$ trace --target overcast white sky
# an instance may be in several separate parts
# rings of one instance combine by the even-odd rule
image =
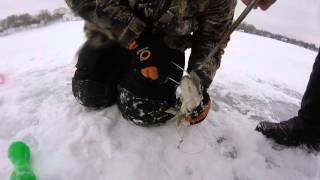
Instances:
[[[267,11],[254,10],[248,17],[245,21],[252,24],[261,29],[269,30],[269,31],[282,34],[299,39],[306,41],[315,43],[319,46],[320,42],[320,0],[278,0],[274,6]],[[59,7],[66,7],[64,0],[0,0],[0,19],[2,19],[9,15],[14,14],[20,14],[26,12],[32,13],[36,13],[42,9],[53,9]],[[246,7],[239,0],[238,2],[237,15]]]

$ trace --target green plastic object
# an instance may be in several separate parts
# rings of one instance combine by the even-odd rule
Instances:
[[[31,156],[30,149],[26,143],[20,141],[16,141],[11,144],[8,150],[8,156],[13,165],[14,169],[10,177],[10,180],[36,180],[36,177],[31,168],[30,164],[29,164]]]

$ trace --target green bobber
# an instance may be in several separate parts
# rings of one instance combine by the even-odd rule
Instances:
[[[8,156],[13,165],[14,169],[10,177],[10,180],[35,180],[37,179],[31,168],[30,163],[29,165],[31,156],[30,149],[26,143],[20,141],[16,141],[11,144],[8,150]]]

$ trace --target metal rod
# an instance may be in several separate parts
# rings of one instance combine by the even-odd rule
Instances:
[[[185,68],[183,68],[174,62],[172,60],[171,63],[177,67],[179,69],[186,73],[188,72],[183,69]]]
[[[256,7],[258,3],[261,0],[254,0],[250,2],[250,3],[245,9],[231,26],[231,28],[226,30],[223,34],[225,34],[224,35],[221,40],[217,43],[215,47],[207,57],[207,61],[211,61],[209,60],[218,52],[222,45],[223,44],[227,41],[230,36],[240,24],[246,17],[254,7]]]
[[[230,29],[225,29],[227,30],[223,33],[224,35],[221,40],[217,43],[215,47],[210,53],[207,57],[206,61],[210,61],[210,60],[218,51],[221,47],[224,42],[227,41],[230,36],[240,24],[246,17],[254,7],[256,7],[258,3],[261,0],[254,0],[250,2],[250,3],[239,16],[233,24],[232,24]],[[189,74],[188,72],[183,69],[185,68],[183,68],[174,62],[171,61],[171,63],[177,67],[179,69],[188,74]],[[180,83],[169,77],[167,78],[178,85],[180,85]]]
[[[172,78],[170,77],[167,78],[178,85],[179,85],[181,84]]]

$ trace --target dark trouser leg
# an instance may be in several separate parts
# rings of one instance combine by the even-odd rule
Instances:
[[[308,85],[306,91],[302,100],[301,107],[298,117],[302,119],[302,120],[306,122],[306,124],[315,125],[319,126],[319,130],[320,128],[320,51],[314,63],[314,64],[312,73],[311,73]]]
[[[169,77],[173,79],[179,83],[184,72],[171,63],[171,60],[183,68],[185,62],[184,53],[176,50],[170,50],[168,59],[163,59],[162,63],[166,63],[166,70],[159,69],[162,76],[166,76],[167,80],[163,83],[153,82],[153,81],[142,76],[139,69],[128,72],[128,73],[119,86],[119,90],[120,96],[117,103],[122,114],[126,119],[132,121],[136,124],[141,126],[158,125],[164,123],[174,117],[174,114],[168,113],[167,110],[175,106],[176,100],[175,93],[177,84],[170,80],[169,81]],[[149,65],[157,66],[157,64],[151,64]]]
[[[79,102],[85,106],[90,107],[101,107],[108,106],[114,104],[118,95],[117,90],[117,86],[121,80],[125,71],[127,70],[129,65],[130,57],[127,51],[121,48],[116,46],[100,47],[99,48],[90,46],[88,43],[85,43],[79,52],[78,61],[76,66],[77,68],[72,83],[72,90],[74,95]]]
[[[320,136],[319,132],[320,128],[320,114],[319,110],[320,104],[320,52],[316,59],[310,78],[308,85],[301,104],[301,108],[297,117],[292,118],[286,121],[283,121],[279,123],[265,122],[260,122],[256,128],[257,131],[259,131],[265,135],[274,139],[278,143],[290,146],[295,146],[305,144],[315,149],[320,150]]]

